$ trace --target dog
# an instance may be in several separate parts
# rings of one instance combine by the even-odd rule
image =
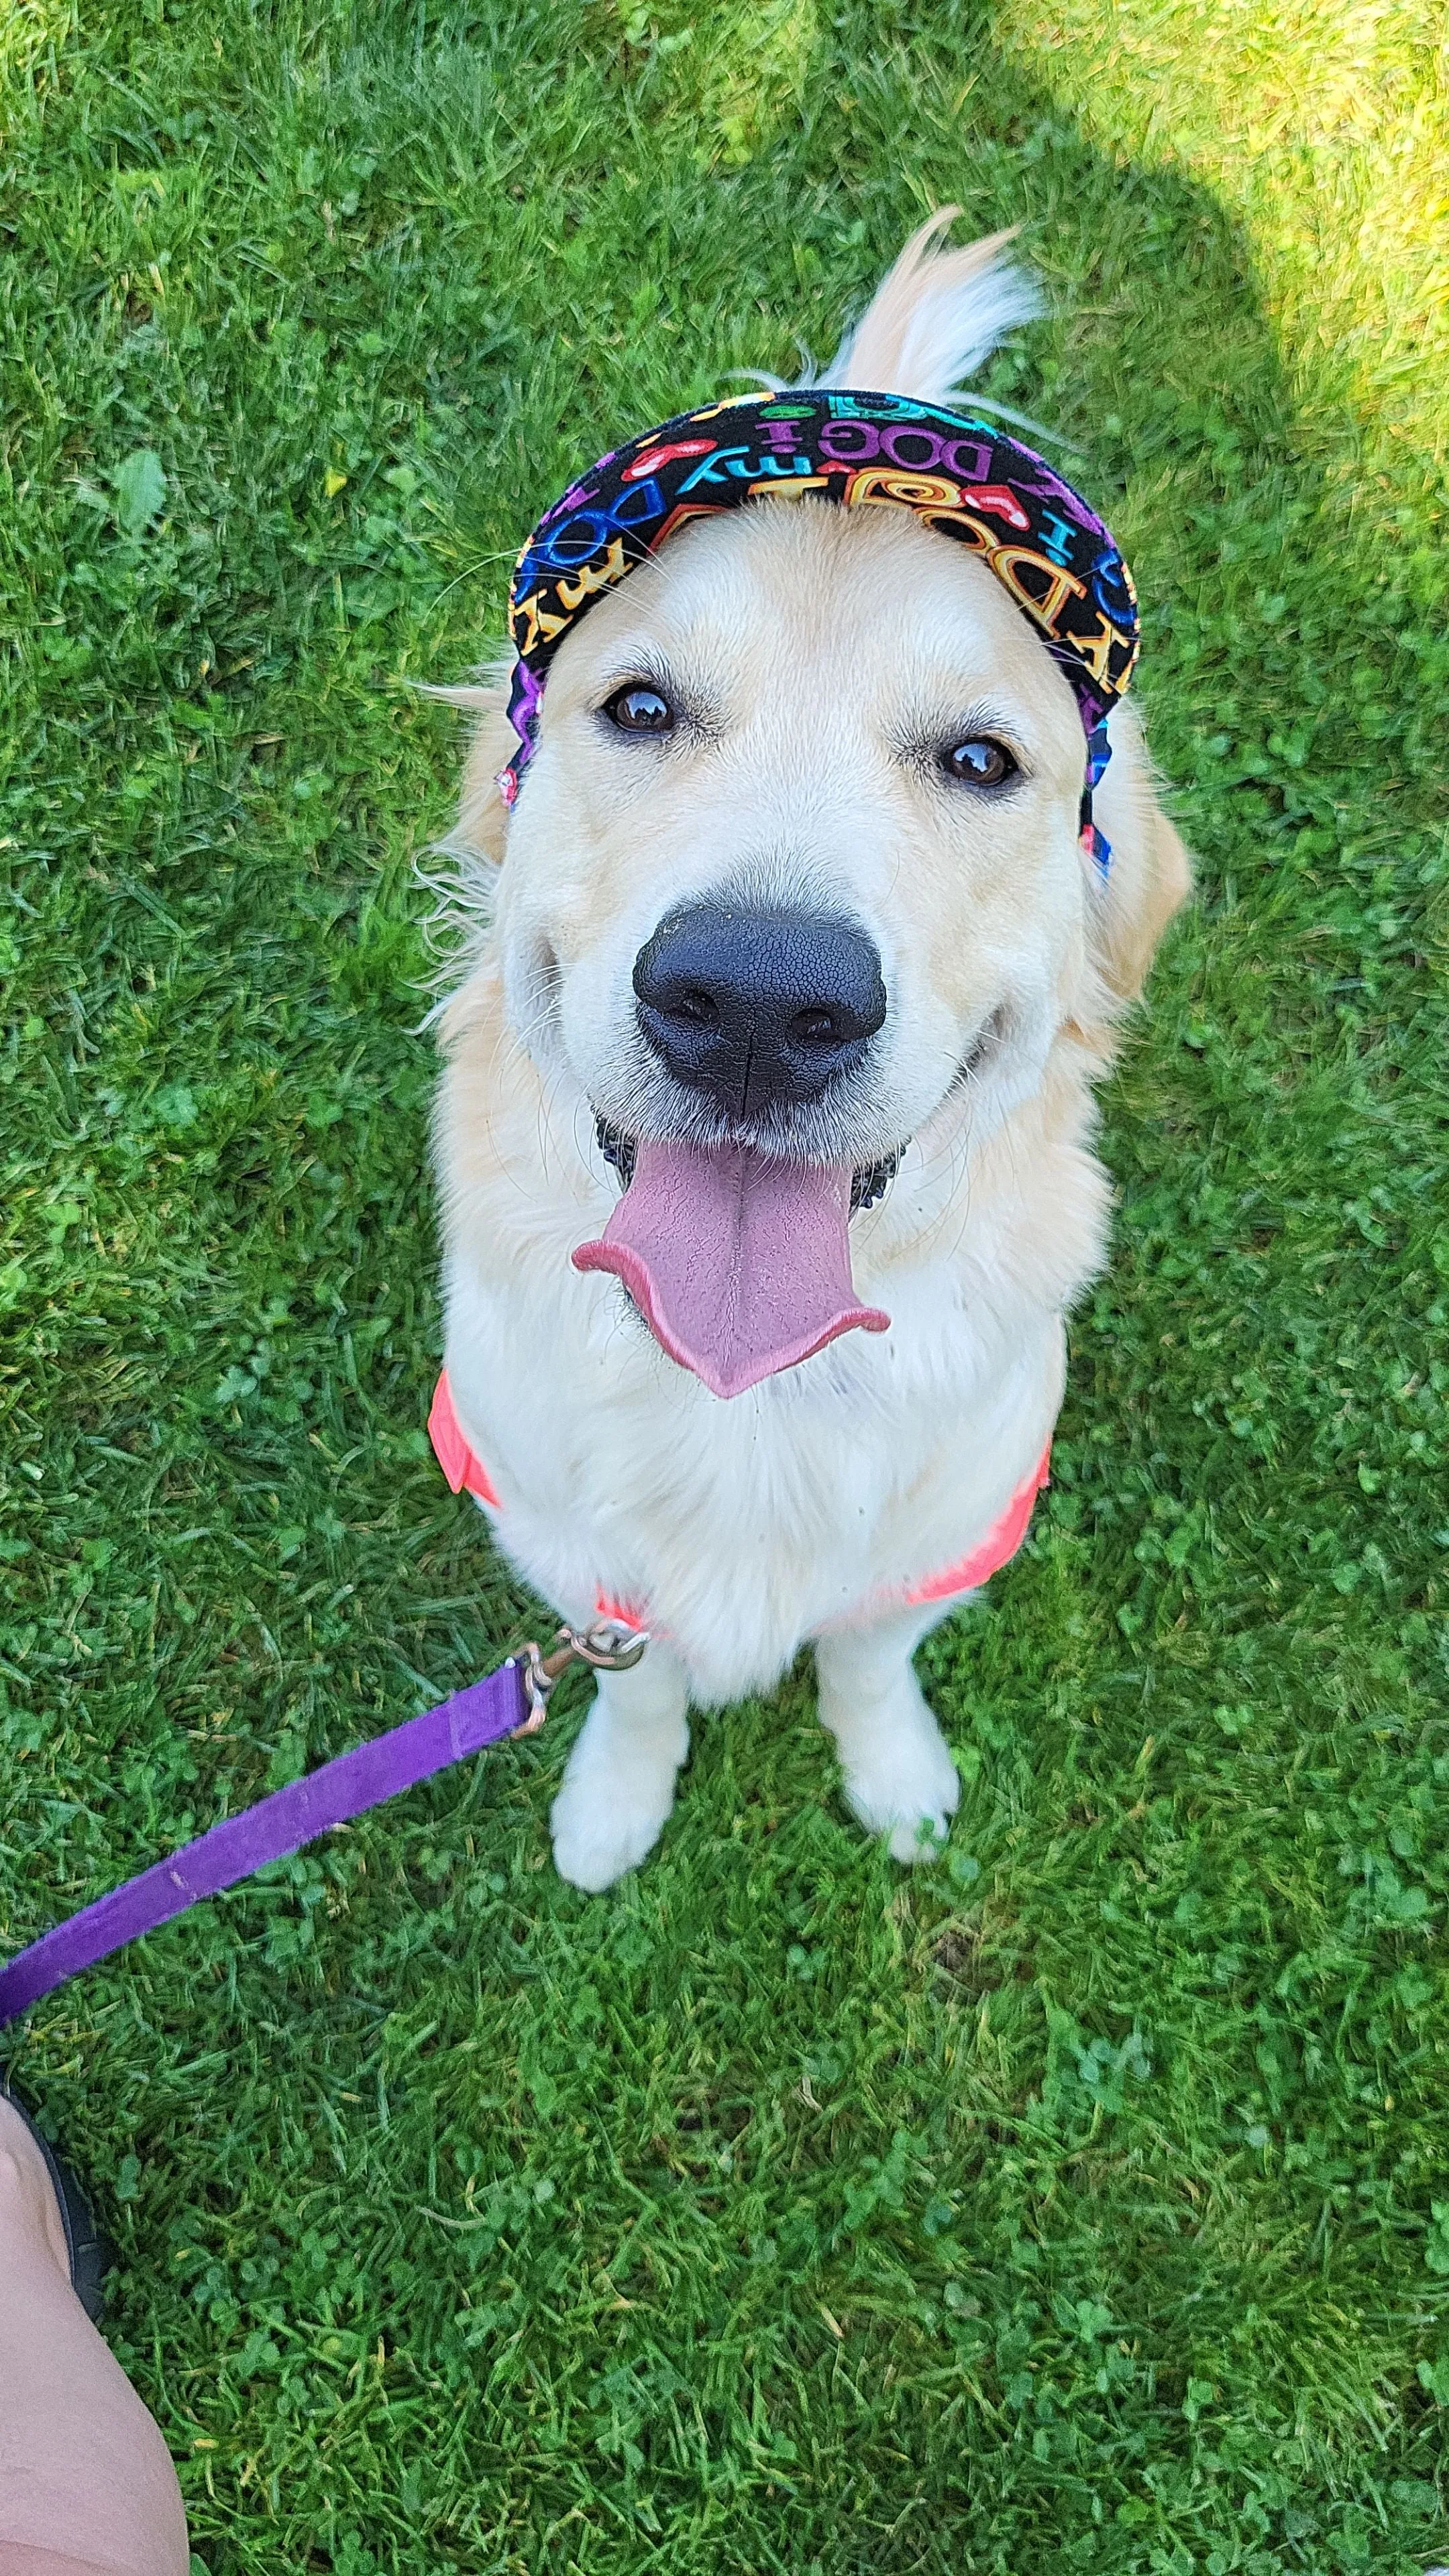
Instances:
[[[938,1848],[958,1799],[958,1772],[913,1671],[913,1649],[1021,1542],[1065,1388],[1065,1316],[1106,1256],[1110,1185],[1093,1152],[1094,1090],[1191,875],[1121,681],[1131,582],[1081,498],[955,392],[1035,300],[1003,237],[943,250],[948,208],[912,239],[823,378],[709,407],[605,462],[542,521],[513,585],[514,676],[448,692],[475,720],[454,837],[468,944],[438,1019],[443,1061],[435,1124],[444,1252],[446,1363],[431,1427],[451,1483],[474,1493],[517,1571],[575,1627],[602,1615],[651,1635],[637,1669],[602,1674],[551,1814],[554,1859],[567,1881],[598,1892],[646,1857],[666,1824],[688,1748],[688,1711],[771,1690],[808,1641],[849,1809],[903,1863]],[[1053,578],[1092,529],[1094,573]],[[1010,450],[1015,482],[970,477]],[[647,485],[669,540],[645,532]]]

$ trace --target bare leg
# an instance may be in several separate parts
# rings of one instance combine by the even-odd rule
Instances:
[[[552,1814],[554,1858],[561,1876],[588,1892],[599,1892],[644,1858],[654,1845],[673,1807],[676,1773],[689,1752],[685,1667],[668,1647],[655,1640],[634,1671],[599,1675],[595,1701],[572,1751]]]
[[[948,1749],[916,1679],[910,1658],[916,1645],[954,1603],[900,1613],[867,1627],[841,1627],[817,1638],[815,1646],[820,1721],[836,1742],[842,1768],[845,1801],[868,1832],[888,1835],[892,1856],[905,1863],[927,1855],[944,1836],[959,1799],[959,1779]]]
[[[70,2287],[64,2238],[54,2193],[38,2149],[11,2105],[0,2099],[0,2576],[186,2576],[190,2554],[176,2474],[157,2427]]]

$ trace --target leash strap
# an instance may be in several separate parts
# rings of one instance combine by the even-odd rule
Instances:
[[[206,1898],[214,1896],[272,1862],[291,1855],[323,1831],[357,1817],[448,1766],[538,1722],[541,1712],[535,1668],[511,1657],[500,1669],[422,1714],[353,1749],[228,1819],[52,1929],[0,1969],[0,2028],[71,1978]]]
[[[531,1641],[492,1674],[257,1802],[55,1927],[0,1969],[0,2029],[83,1970],[276,1860],[290,1856],[322,1832],[357,1817],[453,1764],[510,1736],[534,1733],[543,1724],[554,1685],[569,1665],[578,1660],[600,1672],[628,1671],[638,1664],[650,1641],[647,1634],[606,1616],[582,1631],[561,1625],[547,1654]]]

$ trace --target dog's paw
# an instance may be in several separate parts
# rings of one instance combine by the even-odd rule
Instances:
[[[891,1856],[904,1864],[930,1858],[944,1840],[960,1797],[960,1782],[950,1752],[912,1672],[908,1670],[867,1729],[851,1726],[849,1758],[843,1758],[843,1794],[854,1816],[870,1833],[887,1835]]]
[[[676,1770],[687,1746],[663,1746],[656,1740],[638,1741],[596,1705],[573,1748],[551,1816],[553,1854],[560,1876],[586,1892],[599,1893],[648,1856],[673,1808]]]

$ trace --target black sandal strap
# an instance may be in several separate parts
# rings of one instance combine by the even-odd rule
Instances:
[[[60,2210],[67,2249],[71,2284],[92,2322],[99,2322],[105,2303],[104,2280],[114,2258],[114,2249],[97,2225],[89,2201],[68,2165],[57,2155],[28,2110],[6,2083],[0,2080],[0,2097],[7,2101],[23,2121],[43,2158]]]

